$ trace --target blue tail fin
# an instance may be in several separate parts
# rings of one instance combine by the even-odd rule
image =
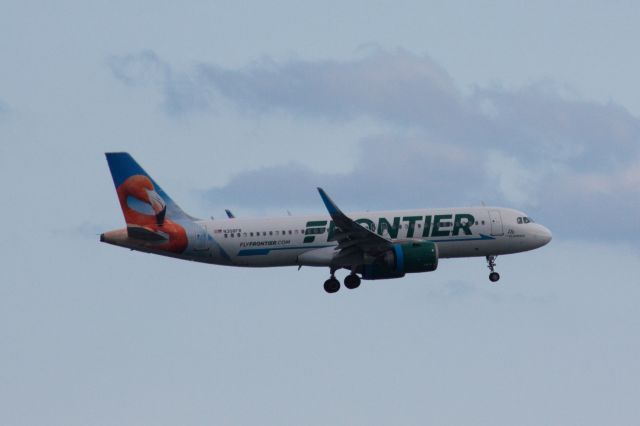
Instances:
[[[194,218],[186,214],[141,167],[128,153],[121,152],[119,153],[105,153],[106,157],[125,219],[128,225],[144,226],[154,221],[157,225],[162,225],[166,219],[176,220],[185,219],[193,220]]]

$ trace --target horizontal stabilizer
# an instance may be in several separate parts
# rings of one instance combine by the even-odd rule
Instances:
[[[134,239],[148,241],[167,241],[168,239],[166,235],[163,235],[163,233],[155,232],[146,228],[137,226],[127,226],[127,233],[129,237]]]

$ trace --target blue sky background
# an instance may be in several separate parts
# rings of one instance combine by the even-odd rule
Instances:
[[[634,424],[640,416],[640,314],[638,310],[640,254],[635,236],[640,232],[640,104],[636,89],[640,63],[637,51],[639,7],[636,2],[338,2],[242,2],[10,2],[3,4],[0,20],[0,185],[3,195],[0,288],[0,425],[403,424],[501,425]],[[484,259],[445,260],[436,272],[372,283],[329,297],[321,289],[327,270],[284,268],[249,270],[201,265],[141,254],[97,243],[98,233],[124,225],[103,152],[129,150],[185,210],[199,217],[222,217],[224,207],[248,217],[324,211],[314,187],[323,186],[345,210],[492,204],[522,208],[554,231],[553,243],[535,252],[499,258],[500,285],[489,285]]]

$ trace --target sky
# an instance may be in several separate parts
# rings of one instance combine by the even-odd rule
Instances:
[[[275,2],[27,2],[5,1],[0,16],[0,169],[1,220],[5,225],[0,250],[0,425],[404,424],[487,425],[635,424],[640,416],[639,249],[635,236],[640,232],[640,103],[637,92],[640,5],[631,1],[449,2],[421,1]],[[103,153],[128,150],[185,210],[196,217],[223,217],[225,207],[242,216],[325,213],[315,188],[322,185],[344,211],[498,204],[522,210],[552,230],[555,239],[541,250],[498,258],[499,285],[489,283],[484,259],[441,260],[438,271],[364,284],[358,289],[326,296],[321,286],[329,271],[311,268],[242,269],[198,264],[133,252],[97,242],[99,233],[124,226]]]

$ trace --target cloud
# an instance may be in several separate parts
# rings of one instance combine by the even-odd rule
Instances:
[[[575,168],[595,170],[618,165],[626,152],[637,152],[637,138],[640,133],[640,122],[619,105],[611,104],[603,105],[581,100],[564,87],[550,81],[541,81],[512,91],[501,87],[474,87],[469,95],[465,95],[457,88],[449,74],[427,55],[415,55],[403,50],[389,51],[374,48],[350,61],[315,61],[293,60],[279,62],[267,57],[239,69],[230,69],[214,64],[199,64],[187,72],[177,71],[151,51],[111,58],[110,63],[114,76],[130,86],[153,83],[161,89],[166,110],[179,113],[210,108],[222,99],[230,101],[244,111],[259,113],[278,111],[337,120],[351,120],[363,116],[401,127],[414,128],[449,143],[490,147],[522,154],[543,154],[548,160],[568,162],[577,160]]]
[[[237,103],[242,109],[258,111],[281,110],[339,120],[346,120],[365,116],[405,125],[417,125],[421,127],[446,128],[450,131],[456,126],[453,120],[466,114],[463,101],[450,76],[427,55],[418,57],[401,50],[390,51],[375,50],[352,61],[310,61],[294,60],[280,63],[268,58],[253,63],[241,69],[228,69],[212,64],[201,65],[198,69],[199,79],[203,85],[215,89],[218,94]]]
[[[111,56],[108,60],[108,64],[115,78],[130,87],[151,87],[161,92],[162,97],[161,106],[168,114],[179,115],[209,109],[209,101],[207,95],[194,79],[187,74],[175,71],[168,63],[159,58],[157,54],[149,49],[138,53],[118,56]]]
[[[274,60],[267,57],[241,68],[227,68],[214,64],[200,64],[186,71],[176,71],[151,51],[111,58],[113,76],[129,86],[152,85],[159,89],[165,109],[170,115],[209,110],[224,101],[243,112],[267,117],[274,112],[338,122],[366,117],[388,129],[379,135],[362,135],[353,171],[338,176],[313,172],[300,165],[292,164],[238,173],[225,186],[211,189],[207,194],[211,200],[231,200],[240,207],[318,205],[313,188],[321,184],[358,208],[380,208],[476,204],[481,200],[530,210],[573,236],[621,237],[640,230],[640,221],[629,219],[640,216],[640,120],[616,103],[601,104],[582,99],[568,88],[552,81],[541,81],[519,88],[473,87],[466,93],[457,87],[449,74],[427,55],[416,55],[403,50],[371,49],[347,61]],[[325,162],[340,152],[309,152]]]
[[[496,146],[505,151],[511,151],[529,159],[542,159],[547,162],[564,164],[579,172],[609,170],[616,167],[627,166],[638,159],[639,147],[637,141],[640,134],[640,121],[621,106],[611,103],[604,105],[564,96],[561,89],[551,82],[540,82],[517,90],[508,90],[501,88],[476,88],[473,98],[475,103],[491,105],[492,113],[489,119]]]
[[[518,205],[538,205],[537,198],[534,198],[529,189],[537,185],[540,175],[530,170],[515,157],[510,157],[498,151],[490,151],[486,157],[485,166],[487,179],[495,179],[498,188],[503,195],[505,199]]]
[[[398,137],[390,134],[364,138],[361,142],[354,169],[345,174],[327,174],[315,172],[299,164],[288,164],[242,172],[232,177],[226,185],[210,189],[205,198],[215,205],[224,200],[242,208],[251,206],[288,208],[311,207],[323,208],[315,188],[320,185],[341,201],[342,205],[350,209],[407,208],[459,202],[464,199],[478,204],[473,183],[482,179],[482,167],[474,167],[476,159],[465,150],[428,140],[421,137]],[[330,161],[332,153],[320,151],[309,153],[322,161]],[[464,173],[450,173],[455,169],[464,171]]]

